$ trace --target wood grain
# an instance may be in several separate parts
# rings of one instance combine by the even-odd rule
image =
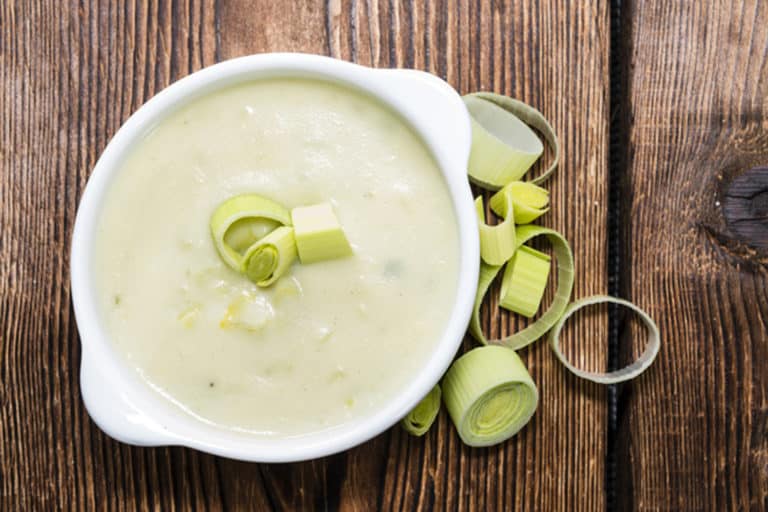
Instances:
[[[546,222],[564,231],[576,244],[580,278],[577,294],[604,292],[607,285],[604,269],[605,247],[605,227],[607,136],[607,100],[604,90],[607,78],[607,40],[599,38],[607,26],[607,11],[571,7],[566,2],[509,4],[438,2],[345,2],[327,2],[324,31],[330,56],[374,66],[422,68],[444,77],[461,92],[485,89],[513,94],[540,107],[565,137],[566,158],[562,174],[552,185],[555,204],[565,204],[572,190],[579,190],[585,199],[576,213],[558,210]],[[527,507],[600,509],[604,507],[603,479],[605,407],[602,391],[567,376],[542,344],[524,354],[532,374],[541,384],[543,405],[532,427],[512,442],[493,449],[471,450],[461,445],[446,414],[426,439],[414,439],[395,428],[374,441],[329,460],[286,466],[262,466],[258,469],[274,502],[289,508],[311,508],[320,505],[352,510],[391,509],[502,509]],[[259,17],[249,25],[240,19],[249,2],[228,2],[221,14],[221,54],[225,58],[263,51],[324,51],[315,14],[323,6],[296,4],[278,17]],[[576,58],[566,40],[588,35],[593,49]],[[513,326],[496,314],[487,320],[492,332],[505,332]],[[584,333],[603,327],[597,318],[580,326]],[[566,112],[557,98],[568,98],[572,110]],[[299,494],[290,485],[301,481]],[[568,31],[566,17],[576,21]],[[539,17],[547,22],[539,25],[532,22]],[[583,137],[588,137],[593,144],[585,146]],[[285,25],[286,17],[298,23]],[[563,66],[571,71],[561,76]],[[251,33],[268,36],[247,37]]]
[[[0,384],[0,510],[197,508],[221,502],[220,480],[212,457],[176,448],[141,450],[114,442],[101,433],[88,418],[79,395],[78,378],[80,351],[69,295],[69,242],[78,199],[96,158],[122,122],[157,90],[195,69],[213,63],[215,46],[213,3],[86,2],[82,4],[21,1],[0,3],[0,113],[2,118],[0,184]]]
[[[297,51],[321,53],[374,66],[413,67],[432,71],[463,92],[482,89],[511,94],[540,108],[562,136],[563,166],[551,185],[555,208],[542,222],[561,230],[573,242],[577,265],[576,296],[605,292],[608,132],[608,6],[579,4],[563,0],[533,1],[448,0],[444,1],[352,0],[281,2],[234,0],[150,0],[59,2],[11,0],[0,2],[0,348],[0,510],[96,509],[327,510],[417,509],[490,510],[498,509],[595,510],[606,508],[604,482],[606,407],[604,390],[568,376],[542,342],[522,353],[542,396],[542,406],[529,427],[510,442],[491,449],[469,450],[460,443],[445,412],[425,439],[413,439],[396,427],[370,442],[340,455],[300,464],[258,465],[222,459],[181,448],[138,449],[109,440],[88,418],[79,395],[78,378],[80,351],[69,295],[69,242],[78,200],[97,157],[123,121],[148,98],[174,80],[218,60],[256,52]],[[574,338],[603,339],[606,325],[597,318],[587,318],[574,327]],[[493,336],[515,329],[515,321],[488,311],[484,323]],[[639,420],[631,439],[641,443],[660,432]],[[605,364],[597,351],[582,362],[593,368]],[[651,457],[645,451],[633,450],[633,457]]]
[[[629,204],[627,250],[630,271],[624,284],[626,295],[648,310],[658,321],[665,345],[651,371],[625,388],[621,429],[620,497],[622,510],[766,510],[768,504],[768,278],[758,250],[761,241],[738,238],[723,219],[723,202],[731,181],[755,165],[768,163],[768,5],[764,2],[742,1],[638,2],[631,6],[630,88],[628,92],[630,115],[626,200]],[[737,241],[746,251],[734,250]]]

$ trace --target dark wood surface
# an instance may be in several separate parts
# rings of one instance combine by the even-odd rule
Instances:
[[[768,508],[768,298],[764,246],[726,219],[723,204],[744,192],[739,178],[749,168],[768,165],[768,5],[760,2],[625,2],[611,29],[610,7],[606,2],[453,0],[447,1],[364,0],[279,2],[246,0],[56,2],[0,0],[0,510],[103,509],[330,510],[529,510],[758,510]],[[616,430],[609,416],[609,395],[604,388],[573,378],[558,364],[544,341],[521,352],[541,393],[541,405],[531,424],[511,441],[490,449],[468,449],[460,443],[444,411],[426,438],[412,439],[397,427],[346,453],[301,464],[257,465],[224,459],[181,448],[135,448],[112,441],[95,427],[82,406],[78,380],[80,349],[69,296],[68,247],[78,200],[94,162],[122,122],[147,99],[174,80],[223,59],[265,51],[300,51],[324,54],[379,67],[412,67],[432,71],[463,92],[483,89],[509,94],[539,107],[561,135],[564,164],[550,185],[555,209],[541,221],[562,231],[572,241],[577,266],[576,296],[607,292],[611,276],[624,294],[652,313],[662,330],[663,349],[649,373],[619,389]],[[569,330],[567,348],[589,369],[606,367],[606,318],[586,315]],[[620,219],[620,268],[608,264],[609,219]],[[484,324],[493,335],[515,329],[515,319],[488,311]],[[636,352],[642,345],[629,324],[621,337],[624,352]],[[761,223],[761,189],[751,187],[753,222]],[[618,200],[619,210],[609,210],[609,193]]]
[[[754,166],[768,164],[768,3],[764,2],[639,2],[631,8],[628,56],[631,72],[629,77],[626,187],[627,271],[623,285],[625,295],[647,307],[659,324],[665,342],[660,357],[648,373],[625,390],[619,482],[627,492],[620,495],[625,508],[720,510],[763,510],[768,508],[768,284],[764,256],[755,250],[767,240],[747,238],[732,226],[737,216],[725,210],[743,177],[768,190],[755,176],[743,174]]]

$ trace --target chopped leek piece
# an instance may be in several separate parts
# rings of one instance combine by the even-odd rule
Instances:
[[[543,151],[542,143],[533,131],[513,114],[491,102],[471,96],[465,96],[464,101],[471,116],[472,132],[472,147],[468,164],[468,171],[471,180],[481,186],[496,189],[511,181],[520,179],[541,155]]]
[[[557,168],[560,151],[558,139],[551,125],[538,110],[522,102],[502,95],[486,92],[475,92],[462,97],[472,117],[472,148],[468,167],[470,180],[478,185],[491,190],[496,190],[522,177],[543,152],[541,142],[528,126],[533,127],[541,133],[553,149],[554,155],[553,161],[545,172],[530,181],[537,184],[543,182],[550,177]]]
[[[596,383],[605,384],[613,384],[630,380],[638,376],[646,370],[654,360],[660,348],[660,335],[659,330],[652,318],[639,307],[625,300],[608,296],[598,295],[580,299],[570,304],[551,330],[549,337],[550,344],[557,357],[569,371],[580,377]],[[579,369],[570,363],[560,349],[559,336],[565,322],[578,310],[586,306],[608,302],[621,305],[631,309],[640,317],[646,327],[648,334],[648,340],[644,351],[636,361],[621,369],[605,373],[591,372]]]
[[[470,333],[476,340],[485,345],[491,344],[502,345],[516,350],[529,344],[541,337],[552,327],[562,314],[569,302],[573,286],[574,277],[573,273],[574,269],[573,255],[567,242],[558,232],[548,228],[534,225],[517,226],[516,235],[516,242],[519,247],[529,240],[537,236],[547,236],[553,248],[557,262],[557,270],[558,286],[553,300],[549,307],[540,318],[524,329],[508,337],[492,340],[488,340],[482,331],[480,320],[480,307],[489,288],[491,283],[502,267],[489,265],[481,261],[478,288],[469,328]]]
[[[527,424],[537,408],[538,400],[538,391],[524,365],[515,351],[500,346],[487,346],[473,349],[456,360],[443,378],[442,384],[445,404],[463,442],[470,446],[478,447],[495,445],[509,439]]]
[[[297,256],[296,244],[292,227],[283,226],[276,229],[256,242],[248,248],[243,257],[243,271],[248,278],[259,286],[265,287],[270,285],[287,271],[295,260]]]
[[[485,216],[482,196],[475,199],[475,205],[478,218],[478,223],[480,235],[481,257],[484,261],[490,265],[501,265],[508,260],[513,254],[515,250],[515,227],[513,209],[509,208],[503,222],[494,226],[487,225],[484,220]],[[505,196],[511,202],[511,196],[508,192]]]
[[[255,242],[273,228],[282,225],[291,225],[290,212],[280,204],[255,194],[242,194],[231,198],[220,204],[214,212],[210,221],[210,227],[215,246],[221,258],[229,267],[238,272],[243,272],[243,251],[252,246]]]
[[[352,255],[352,251],[348,241],[330,203],[321,203],[311,206],[293,208],[291,212],[299,258],[304,264]]]
[[[409,433],[415,436],[421,436],[425,434],[434,422],[439,412],[441,400],[441,389],[439,385],[435,385],[429,393],[420,401],[418,405],[403,418],[401,422],[402,427]]]
[[[528,224],[548,211],[549,197],[549,192],[545,189],[529,182],[513,181],[492,196],[489,203],[492,210],[498,215],[504,217],[507,213],[507,209],[510,202],[507,198],[507,194],[511,194],[511,202],[514,208],[514,218],[516,224]]]
[[[550,256],[524,245],[516,250],[511,260],[507,263],[502,281],[499,306],[530,318],[534,316],[542,300],[550,270]]]

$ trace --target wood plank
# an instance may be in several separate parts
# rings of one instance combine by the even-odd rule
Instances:
[[[740,238],[722,217],[731,182],[751,167],[768,162],[768,4],[754,1],[632,2],[628,101],[631,123],[627,137],[629,205],[627,251],[630,264],[625,294],[657,318],[664,342],[658,360],[648,373],[624,390],[618,492],[621,510],[764,510],[768,505],[768,305],[765,251],[759,252],[760,240]],[[627,338],[636,353],[640,340]]]
[[[101,433],[88,418],[79,396],[78,373],[80,352],[69,298],[68,245],[77,203],[90,170],[106,143],[131,112],[168,83],[216,60],[259,51],[303,51],[324,53],[370,65],[414,67],[434,71],[462,91],[489,89],[514,95],[541,108],[562,135],[564,166],[551,186],[556,209],[543,222],[559,229],[573,241],[577,262],[576,295],[605,291],[608,15],[605,6],[573,5],[565,0],[540,2],[349,0],[285,2],[132,0],[120,3],[92,0],[77,5],[19,1],[0,3],[0,123],[0,437],[0,509],[200,509],[332,509],[359,510],[403,508],[490,509],[498,508],[593,509],[604,508],[605,410],[603,390],[568,377],[542,342],[522,353],[542,393],[542,406],[533,422],[519,437],[499,447],[473,451],[461,445],[445,412],[434,430],[423,439],[413,439],[397,428],[347,453],[303,464],[257,465],[226,460],[179,448],[143,449],[119,444]],[[596,318],[585,318],[574,330],[579,339],[598,339],[605,326]],[[506,333],[516,324],[494,313],[486,321],[493,334]],[[582,364],[599,367],[603,362],[595,351]]]
[[[115,442],[100,432],[88,418],[79,395],[80,350],[69,295],[69,243],[78,199],[95,160],[121,123],[152,94],[189,72],[215,61],[215,14],[213,2],[36,2],[0,2],[0,227],[0,510],[35,510],[112,508],[120,510],[198,508],[222,502],[215,458],[184,449],[140,449]]]
[[[574,243],[578,268],[577,295],[606,292],[607,108],[608,13],[605,8],[576,6],[566,2],[447,2],[355,1],[299,2],[291,6],[269,7],[269,12],[244,24],[241,18],[251,1],[227,2],[222,12],[221,53],[224,58],[265,51],[328,51],[331,56],[380,67],[412,67],[437,73],[463,92],[485,89],[511,94],[540,107],[562,134],[565,153],[563,169],[552,185],[555,212],[544,222],[563,231]],[[606,410],[603,390],[567,376],[543,343],[523,353],[527,363],[542,392],[542,406],[531,426],[516,439],[497,448],[473,450],[461,445],[446,414],[441,414],[436,428],[424,439],[413,439],[396,427],[372,442],[325,461],[259,468],[274,503],[287,508],[307,508],[327,504],[347,510],[444,508],[461,510],[505,508],[588,509],[605,508],[604,475]],[[579,323],[577,335],[605,332],[604,322],[595,317]],[[508,332],[515,324],[495,314],[487,320],[492,333]],[[582,364],[598,368],[605,363],[596,350]],[[319,13],[325,8],[325,43]],[[577,51],[570,41],[586,39]]]

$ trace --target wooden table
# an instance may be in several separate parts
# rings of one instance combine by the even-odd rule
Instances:
[[[186,509],[504,510],[758,510],[768,508],[768,292],[766,274],[767,179],[743,174],[750,167],[768,164],[768,2],[726,0],[613,2],[451,0],[435,2],[396,0],[265,1],[110,0],[57,1],[3,0],[0,6],[0,510]],[[427,437],[415,440],[396,427],[347,453],[301,464],[261,465],[226,460],[182,448],[143,449],[120,444],[103,435],[87,416],[78,392],[80,350],[69,293],[69,241],[78,200],[95,160],[123,121],[153,94],[180,77],[223,59],[266,51],[301,51],[328,55],[373,66],[419,67],[443,77],[462,93],[482,89],[513,95],[540,108],[559,132],[564,151],[561,169],[550,185],[555,208],[543,221],[571,239],[577,266],[575,297],[611,291],[633,300],[655,316],[663,335],[663,348],[654,366],[641,378],[616,390],[589,384],[566,373],[543,341],[520,352],[541,391],[541,405],[531,424],[513,440],[491,449],[468,449],[460,443],[445,411]],[[605,315],[586,315],[571,328],[572,350],[586,367],[601,368],[616,363],[642,348],[633,328],[612,311],[610,326]],[[515,329],[516,320],[487,312],[486,327],[495,335]]]

